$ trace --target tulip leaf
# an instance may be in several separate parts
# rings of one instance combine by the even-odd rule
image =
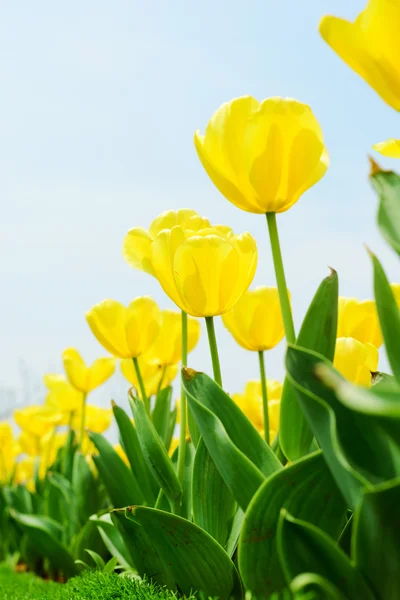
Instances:
[[[99,472],[101,478],[106,488],[114,507],[124,507],[132,503],[142,504],[144,500],[143,494],[135,477],[132,472],[116,452],[111,445],[101,434],[91,432],[90,437],[99,452],[99,456],[93,456],[93,460]]]
[[[379,205],[377,218],[379,227],[382,234],[385,239],[399,255],[400,253],[400,176],[392,171],[383,171],[377,168],[375,168],[371,176],[371,181],[379,197]]]
[[[357,568],[348,557],[334,542],[328,535],[314,525],[293,517],[283,508],[278,527],[278,550],[283,570],[288,584],[295,578],[304,573],[313,573],[326,579],[334,586],[340,581],[340,590],[348,600],[374,600],[375,596]]]
[[[380,324],[382,331],[387,355],[393,374],[398,381],[400,381],[400,311],[393,293],[385,273],[378,259],[373,255],[371,255],[374,273],[374,291],[376,303]]]
[[[117,558],[119,564],[127,568],[134,566],[132,561],[130,563],[130,556],[121,533],[113,524],[109,515],[108,514],[100,517],[93,516],[89,519],[97,528],[100,535],[106,547],[112,556]]]
[[[299,597],[298,594],[301,594],[299,599],[312,600],[317,600],[321,598],[324,600],[348,600],[347,596],[343,595],[339,589],[329,581],[322,576],[312,573],[303,573],[296,577],[291,581],[290,588],[296,599]],[[320,592],[324,595],[320,596],[319,592]]]
[[[196,452],[193,471],[193,514],[194,522],[207,532],[224,547],[226,544],[230,534],[237,506],[233,495],[225,483],[207,449],[203,439],[200,439]]]
[[[318,352],[329,360],[333,360],[334,354],[337,329],[338,299],[338,277],[336,272],[332,270],[332,273],[322,281],[315,295],[307,312],[297,338],[296,345]],[[284,383],[281,400],[279,434],[279,442],[283,452],[288,459],[293,461],[309,452],[313,436],[312,432],[299,404],[296,392],[287,377]]]
[[[297,517],[317,525],[335,539],[339,537],[345,518],[347,507],[339,490],[325,462],[320,450],[295,462],[268,478],[253,498],[246,513],[239,543],[239,567],[246,589],[258,598],[268,597],[274,592],[279,591],[285,586],[285,579],[278,559],[276,547],[276,530],[281,509],[285,508]]]
[[[375,486],[365,490],[360,506],[355,515],[353,542],[353,558],[361,571],[374,589],[378,599],[385,600],[391,598],[400,598],[400,586],[399,569],[400,561],[399,522],[398,518],[400,502],[400,478]]]
[[[72,475],[72,490],[75,506],[77,513],[77,518],[81,526],[85,524],[88,518],[100,508],[101,500],[99,497],[99,481],[93,474],[85,457],[80,453],[76,453],[74,457]],[[90,495],[86,492],[90,489]]]
[[[195,455],[195,451],[192,443],[186,440],[185,453],[185,462],[182,486],[183,492],[181,504],[179,511],[180,515],[190,520],[192,519],[192,487],[193,467]],[[179,453],[179,445],[175,450],[171,458],[172,462],[177,470],[177,466]]]
[[[164,443],[166,445],[169,426],[169,421],[171,409],[172,387],[170,386],[161,390],[157,394],[154,408],[152,412],[152,421],[157,432]]]
[[[246,455],[237,447],[229,436],[220,419],[204,405],[199,402],[187,390],[187,396],[189,404],[206,447],[220,474],[240,507],[245,511],[250,501],[257,490],[265,480],[264,475]],[[185,370],[186,378],[189,370]]]
[[[189,369],[183,368],[183,385],[189,402],[190,408],[193,412],[192,404],[189,397],[213,413],[221,423],[229,437],[237,448],[266,476],[283,467],[272,450],[249,420],[231,398],[210,378],[206,374]],[[197,418],[194,413],[194,417],[197,423]]]
[[[172,462],[167,453],[166,449],[155,428],[145,408],[144,404],[140,399],[130,396],[130,403],[142,452],[149,468],[158,484],[169,500],[173,510],[179,506],[181,500],[183,491]]]
[[[156,547],[160,555],[170,566],[171,572],[177,586],[185,596],[190,596],[194,590],[203,593],[205,597],[217,598],[221,600],[238,599],[242,597],[241,583],[235,565],[220,545],[204,530],[187,520],[175,515],[154,509],[142,507],[133,507],[126,512],[128,517],[132,519],[144,529]]]
[[[69,548],[74,557],[82,560],[87,558],[86,553],[88,547],[104,558],[107,558],[108,554],[108,550],[96,526],[90,519],[85,524],[81,529],[77,535],[72,538],[72,542],[69,544]]]
[[[133,473],[137,481],[138,481],[145,500],[150,505],[154,505],[158,491],[158,487],[148,467],[143,455],[135,426],[125,411],[113,402],[112,405],[114,414],[119,430],[120,441],[130,464]]]

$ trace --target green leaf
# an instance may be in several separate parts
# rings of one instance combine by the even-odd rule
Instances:
[[[104,572],[107,573],[113,573],[116,568],[118,564],[118,560],[117,557],[112,557],[106,564],[103,569]]]
[[[325,462],[321,450],[297,461],[271,476],[262,486],[254,497],[247,510],[239,542],[239,569],[246,588],[258,598],[268,598],[273,592],[281,590],[285,584],[285,579],[278,559],[276,547],[276,529],[281,509],[285,508],[297,517],[317,525],[326,532],[337,539],[342,529],[347,508],[340,492]]]
[[[144,503],[144,497],[135,476],[121,458],[115,451],[111,445],[101,434],[91,432],[90,437],[99,452],[99,456],[93,456],[93,460],[106,487],[112,503],[116,507],[123,507],[132,504],[140,504]]]
[[[109,513],[98,518],[96,516],[92,516],[90,520],[97,528],[100,535],[104,543],[111,555],[117,559],[118,563],[127,568],[134,566],[133,560],[131,558],[122,536],[120,532],[112,522]]]
[[[74,501],[74,505],[76,512],[77,520],[81,527],[86,523],[89,517],[100,509],[101,501],[99,497],[99,482],[94,476],[85,457],[80,453],[76,453],[74,457],[72,473],[72,493]]]
[[[236,513],[237,506],[234,497],[222,478],[209,453],[202,438],[197,446],[193,471],[193,514],[194,522],[207,532],[224,547],[229,537],[232,527],[233,519]]]
[[[374,595],[358,570],[343,551],[339,549],[328,535],[316,527],[304,521],[293,518],[287,511],[283,509],[278,527],[278,550],[281,563],[288,585],[296,577],[304,573],[313,573],[324,578],[335,586],[339,581],[341,591],[348,600],[374,600]]]
[[[152,540],[160,555],[170,566],[171,572],[177,586],[184,595],[188,596],[194,591],[202,592],[207,597],[217,597],[221,600],[243,597],[240,580],[235,565],[220,545],[206,532],[195,524],[178,516],[154,509],[142,507],[133,507],[131,514],[127,510],[127,515],[141,526]]]
[[[203,406],[214,414],[221,423],[227,434],[237,448],[266,476],[283,467],[270,447],[236,404],[214,381],[205,374],[184,367],[183,372],[183,385],[192,411],[193,400]],[[197,423],[197,414],[193,413],[194,417]]]
[[[106,558],[108,554],[108,550],[95,524],[89,519],[72,539],[68,546],[70,551],[74,556],[75,558],[86,559],[86,548],[89,548],[104,558]]]
[[[400,480],[399,478],[365,490],[361,504],[354,517],[353,552],[353,558],[356,564],[370,582],[374,589],[377,597],[382,600],[400,598],[400,580],[399,576],[400,554],[399,531]]]
[[[375,256],[371,254],[373,264],[374,276],[374,291],[376,303],[380,324],[382,330],[387,356],[394,376],[400,382],[400,312],[393,293],[385,273],[379,261]]]
[[[143,455],[149,468],[161,489],[162,489],[169,500],[173,509],[179,506],[183,491],[171,460],[168,455],[165,447],[147,413],[144,404],[140,399],[130,396],[130,403],[136,426],[138,436]]]
[[[400,255],[400,176],[391,171],[381,171],[378,167],[372,171],[371,181],[379,196],[378,221],[378,225],[383,236],[396,252]]]
[[[120,441],[128,459],[133,473],[137,481],[140,482],[140,486],[145,500],[149,505],[154,505],[158,491],[158,487],[149,469],[143,456],[136,429],[130,418],[123,409],[112,402],[113,412],[119,429]]]
[[[154,408],[152,412],[152,421],[156,430],[164,444],[166,445],[169,421],[171,409],[172,387],[168,386],[158,392],[156,399]]]
[[[241,508],[245,511],[254,494],[265,480],[264,475],[234,443],[227,433],[219,418],[210,410],[198,402],[188,391],[187,396],[189,404],[206,447],[220,474]],[[186,370],[186,377],[189,370]]]
[[[305,317],[296,341],[296,345],[318,352],[330,360],[334,357],[337,328],[338,302],[338,277],[336,272],[332,271],[330,275],[322,281],[314,297]],[[312,432],[299,404],[296,391],[286,377],[282,393],[280,413],[279,438],[280,447],[287,458],[292,461],[297,459],[309,452],[313,436]]]
[[[176,425],[177,412],[177,408],[175,407],[171,412],[169,416],[167,432],[166,433],[165,447],[169,449],[170,449],[172,440]]]
[[[300,594],[316,592],[322,592],[322,598],[320,595],[316,596],[305,596],[303,595],[299,598],[304,598],[304,600],[316,600],[320,599],[327,600],[348,600],[347,596],[343,595],[339,589],[326,579],[314,573],[304,573],[294,578],[290,584],[290,588],[293,594]]]
[[[94,562],[97,568],[102,570],[103,569],[105,565],[105,561],[104,560],[99,554],[94,551],[89,549],[85,549],[86,552],[90,555]]]
[[[195,455],[195,451],[192,443],[186,440],[184,474],[182,483],[183,493],[182,500],[179,512],[181,516],[190,520],[192,519],[192,486],[193,464]],[[179,453],[179,445],[175,450],[171,458],[173,465],[177,468],[178,457]],[[158,508],[162,508],[160,505]]]

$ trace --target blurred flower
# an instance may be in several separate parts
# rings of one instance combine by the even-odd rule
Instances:
[[[117,444],[113,445],[113,447],[116,452],[128,466],[130,465],[129,461],[124,450],[123,449],[121,444]]]
[[[178,365],[171,365],[164,368],[162,366],[146,361],[146,355],[138,359],[140,371],[142,376],[147,398],[157,393],[159,388],[163,389],[171,384],[178,372]],[[121,371],[124,376],[135,388],[139,389],[139,384],[133,362],[131,359],[121,360]]]
[[[391,138],[383,142],[378,143],[373,146],[373,149],[385,156],[392,158],[400,158],[400,140]]]
[[[260,433],[264,431],[263,405],[262,396],[261,381],[250,381],[245,385],[245,390],[243,394],[233,394],[232,399],[239,407]],[[267,379],[268,410],[270,430],[269,432],[270,438],[272,441],[278,432],[279,424],[280,403],[283,386],[281,382],[274,380]]]
[[[73,348],[68,348],[63,353],[63,361],[65,370],[70,383],[80,392],[87,393],[91,391],[99,386],[112,376],[115,370],[115,359],[110,357],[96,359],[90,367],[86,366],[81,356],[77,350]]]
[[[272,349],[281,341],[284,336],[284,329],[278,291],[276,288],[258,287],[257,289],[246,291],[236,305],[222,316],[223,323],[232,335],[238,344],[245,349],[253,351],[260,351]]]
[[[62,413],[53,410],[45,405],[33,405],[14,411],[14,419],[17,425],[25,432],[39,439],[51,430],[61,422],[63,417]]]
[[[302,194],[322,178],[329,166],[329,157],[325,147],[322,130],[310,107],[293,99],[274,97],[260,102],[249,96],[236,98],[221,106],[212,116],[203,135],[197,130],[194,137],[196,149],[202,165],[217,188],[228,200],[239,208],[249,212],[263,214],[267,212],[284,212],[297,202]]]
[[[44,376],[44,382],[48,390],[45,402],[45,406],[56,412],[63,413],[63,418],[60,424],[64,425],[68,423],[71,413],[81,409],[83,398],[83,393],[75,389],[66,379],[64,375],[48,374]]]
[[[113,415],[112,409],[104,408],[89,404],[87,404],[85,408],[85,429],[91,432],[100,433],[105,432],[110,426],[112,421]],[[79,430],[81,423],[81,416],[78,412],[74,417],[72,424],[74,429]]]
[[[383,341],[380,325],[375,302],[372,300],[367,300],[361,301],[354,298],[350,298],[340,297],[338,307],[338,325],[337,338],[353,338],[364,344],[369,343],[373,344],[378,348],[382,345]]]
[[[378,364],[379,356],[378,349],[373,344],[369,343],[364,344],[353,338],[349,338],[341,337],[336,340],[336,345],[334,361],[334,367],[347,379],[352,383],[361,385],[367,387],[371,386],[371,372],[378,371]]]
[[[400,67],[399,63],[400,49],[400,5],[397,0],[369,0],[366,8],[358,16],[354,22],[331,16],[324,17],[320,24],[320,33],[324,39],[340,57],[376,91],[384,101],[395,109],[400,111]]]
[[[19,447],[14,438],[11,425],[7,422],[0,422],[0,483],[5,482],[10,480],[15,466],[15,459],[19,452]]]
[[[164,366],[175,366],[181,361],[182,355],[182,320],[180,312],[168,310],[163,310],[161,313],[161,322],[159,334],[147,353],[143,357],[143,361],[152,364]],[[200,324],[195,318],[188,317],[188,354],[192,351],[198,343],[200,335]]]
[[[130,358],[137,357],[147,351],[155,340],[159,332],[160,312],[158,307],[154,300],[149,297],[137,297],[126,307],[115,300],[106,300],[96,305],[86,313],[86,319],[94,335],[101,345],[115,357],[124,358]]]
[[[254,276],[257,262],[257,251],[256,242],[249,233],[234,235],[229,228],[221,226],[201,230],[195,235],[190,235],[179,226],[160,232],[152,245],[152,263],[155,275],[166,293],[175,303],[180,308],[193,316],[214,316],[222,314],[234,306],[249,286]]]

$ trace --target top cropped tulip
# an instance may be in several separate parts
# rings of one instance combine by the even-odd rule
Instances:
[[[374,151],[375,150],[384,156],[392,158],[400,158],[400,139],[395,139],[391,138],[383,142],[378,143],[373,146]]]
[[[203,136],[197,130],[194,137],[195,146],[202,165],[217,188],[228,200],[239,208],[248,212],[262,214],[270,212],[278,213],[286,211],[297,202],[302,194],[320,180],[328,168],[329,160],[321,128],[310,107],[292,99],[275,97],[267,99],[260,103],[251,96],[237,98],[222,105],[211,118]]]
[[[284,330],[278,292],[277,288],[259,287],[253,290],[248,290],[231,310],[225,313],[222,318],[225,326],[233,336],[237,343],[245,349],[252,351],[262,351],[274,348],[283,338],[284,334]]]
[[[160,311],[155,301],[149,297],[137,297],[126,307],[115,300],[106,300],[96,305],[86,313],[86,319],[94,335],[101,345],[114,356],[120,358],[136,358],[147,351],[158,335],[160,324]]]
[[[324,17],[320,24],[320,33],[324,39],[340,57],[376,91],[384,101],[395,109],[400,111],[400,35],[400,3],[396,0],[369,0],[366,8],[358,16],[354,22],[331,16]]]
[[[96,359],[91,366],[87,366],[77,350],[73,348],[68,348],[63,353],[63,361],[65,370],[69,381],[75,388],[81,392],[88,393],[99,386],[112,376],[115,370],[115,359],[109,357]]]
[[[347,379],[352,383],[367,387],[371,386],[372,375],[378,368],[379,353],[377,347],[370,343],[364,344],[353,338],[347,338],[343,337],[337,339],[333,366]]]
[[[337,337],[340,338],[344,337],[353,338],[364,344],[370,343],[378,348],[382,345],[383,341],[380,325],[375,303],[373,300],[368,300],[360,301],[354,298],[348,298],[340,297],[338,307],[338,326]]]

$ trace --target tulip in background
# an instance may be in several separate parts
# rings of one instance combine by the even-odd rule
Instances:
[[[337,338],[353,338],[364,344],[370,343],[378,348],[382,345],[383,341],[380,325],[375,302],[371,300],[360,301],[354,298],[349,298],[339,297],[338,312],[338,325]]]
[[[341,337],[336,340],[335,356],[333,364],[336,369],[347,379],[352,383],[367,387],[371,387],[372,374],[378,370],[378,364],[379,356],[378,349],[371,342],[363,343],[353,338]]]
[[[172,383],[178,372],[178,365],[171,365],[164,368],[159,365],[146,361],[146,356],[138,358],[139,367],[143,382],[147,399],[156,394],[161,390],[164,389]],[[136,388],[139,388],[139,382],[135,368],[131,359],[122,359],[120,365],[122,374],[129,383]]]
[[[243,394],[236,393],[232,395],[232,399],[240,408],[261,434],[265,437],[265,415],[263,389],[263,385],[262,381],[248,381]],[[282,383],[278,381],[267,379],[266,383],[268,399],[268,419],[267,423],[269,427],[268,438],[273,441],[278,433],[279,426],[280,406],[280,401],[282,394]]]

